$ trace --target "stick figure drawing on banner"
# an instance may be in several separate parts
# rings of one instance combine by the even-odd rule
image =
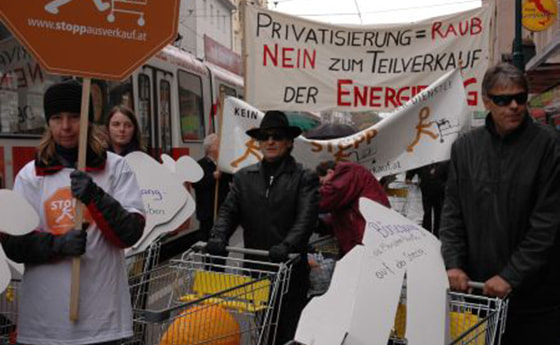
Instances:
[[[241,157],[230,163],[233,168],[239,167],[237,166],[251,155],[255,156],[258,160],[261,160],[262,158],[259,151],[259,147],[254,139],[250,139],[245,145],[247,149],[245,151]]]
[[[423,133],[429,136],[434,140],[438,138],[437,134],[427,130],[432,124],[432,122],[424,123],[430,115],[430,111],[429,107],[423,107],[419,113],[419,121],[416,127],[417,130],[415,139],[411,144],[407,146],[407,151],[412,153],[414,146],[417,145]]]
[[[58,14],[59,12],[59,8],[64,5],[73,1],[74,0],[52,0],[54,1],[50,1],[46,6],[45,4],[45,10],[50,13],[54,14]],[[112,6],[108,3],[105,3],[101,0],[93,0],[94,3],[99,12],[102,12],[110,8]]]

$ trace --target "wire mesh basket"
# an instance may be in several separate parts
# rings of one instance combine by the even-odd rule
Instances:
[[[291,265],[283,263],[275,264],[264,261],[249,260],[211,256],[191,249],[180,258],[131,278],[132,300],[141,303],[133,305],[134,317],[134,337],[124,344],[166,345],[177,344],[264,344],[273,343],[280,310],[281,298],[287,291]]]

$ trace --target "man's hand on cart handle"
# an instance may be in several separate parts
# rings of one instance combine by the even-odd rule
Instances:
[[[507,297],[511,293],[512,289],[511,285],[504,279],[498,275],[496,275],[486,281],[482,290],[482,293],[487,296],[498,297],[502,299]]]
[[[225,246],[225,252],[231,252],[235,253],[252,255],[256,256],[269,257],[269,251],[265,250],[245,248],[236,247],[230,246]],[[211,239],[208,243],[201,241],[195,243],[192,247],[193,249],[198,250],[206,249],[209,254],[213,254],[208,250],[208,245],[210,245]],[[288,255],[288,260],[294,260],[299,258],[301,254],[292,253]]]
[[[224,239],[219,237],[214,237],[210,238],[207,244],[205,242],[203,248],[205,247],[208,253],[214,255],[223,256],[227,256],[226,245],[227,247],[227,240]]]
[[[469,284],[470,279],[466,273],[461,269],[458,268],[448,269],[447,272],[448,278],[451,290],[455,291],[464,292],[469,292],[469,287],[468,282]]]

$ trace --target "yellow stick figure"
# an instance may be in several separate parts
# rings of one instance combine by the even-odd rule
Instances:
[[[260,148],[255,139],[250,139],[245,145],[247,149],[245,151],[242,156],[230,163],[230,164],[233,168],[237,168],[239,164],[245,160],[250,156],[248,155],[252,155],[254,156],[260,161],[262,158],[259,152]]]
[[[412,153],[414,146],[417,145],[423,133],[429,136],[434,140],[438,138],[437,134],[427,130],[433,123],[424,123],[428,118],[430,114],[430,110],[429,107],[423,107],[419,113],[419,121],[416,127],[417,130],[415,139],[411,144],[407,146],[407,151]]]

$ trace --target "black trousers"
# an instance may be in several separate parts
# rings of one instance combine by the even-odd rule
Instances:
[[[520,314],[510,310],[508,313],[505,332],[503,336],[501,345],[560,345],[560,306],[548,311],[536,313],[528,313]]]
[[[437,194],[433,195],[426,193],[422,192],[422,204],[424,213],[423,216],[422,227],[430,231],[437,237],[439,237],[439,229],[441,214],[443,206],[444,198],[444,194]]]

